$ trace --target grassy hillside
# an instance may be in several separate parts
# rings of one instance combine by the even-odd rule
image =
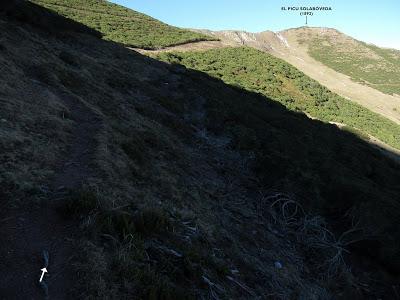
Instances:
[[[388,94],[400,94],[400,50],[386,49],[354,40],[338,32],[333,34],[322,34],[318,36],[313,36],[305,37],[309,47],[309,53],[312,57],[333,69],[349,76],[355,80],[366,84],[376,89]]]
[[[396,299],[398,283],[382,270],[400,273],[400,222],[399,195],[400,167],[355,135],[288,109],[266,96],[209,75],[177,64],[169,64],[143,56],[117,44],[89,35],[72,21],[58,18],[61,34],[43,32],[44,24],[55,24],[44,14],[36,14],[41,26],[31,20],[31,5],[25,11],[18,6],[6,14],[0,9],[0,173],[0,269],[11,271],[0,277],[0,288],[3,299],[42,299],[43,295],[35,283],[41,253],[46,248],[50,253],[49,276],[45,277],[51,299],[149,299]],[[230,68],[232,78],[246,72],[243,66],[256,69],[244,57],[259,57],[256,51],[245,49],[225,49],[221,56],[230,55],[229,64],[236,65],[242,59],[241,68]],[[285,89],[297,94],[296,84],[287,84],[284,76],[275,73]],[[291,76],[296,73],[283,63],[277,70]],[[219,64],[227,64],[214,56],[212,68],[224,70]],[[304,88],[306,94],[318,91],[317,87],[308,87],[306,82]],[[215,52],[211,52],[202,58],[205,65]],[[196,55],[190,58],[194,65],[202,59]],[[66,35],[63,30],[69,27],[78,29]],[[278,84],[271,93],[281,94]],[[270,85],[260,82],[267,92]],[[179,56],[166,57],[178,61]]]
[[[291,110],[305,112],[321,120],[343,123],[376,137],[396,148],[400,149],[400,126],[389,120],[333,93],[287,63],[266,53],[249,48],[226,48],[212,50],[201,53],[194,52],[176,53],[163,53],[157,56],[158,58],[171,63],[178,63],[200,71],[205,72],[230,84],[254,91],[278,101]]]
[[[121,43],[129,46],[148,49],[155,49],[185,43],[212,39],[211,37],[168,25],[141,13],[129,9],[103,0],[30,0],[34,3],[38,4],[55,11],[63,16],[67,17],[84,24],[102,33],[105,39]]]

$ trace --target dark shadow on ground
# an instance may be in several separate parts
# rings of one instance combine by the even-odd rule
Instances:
[[[135,124],[130,114],[135,112],[154,123],[155,128],[161,127],[174,134],[179,140],[188,145],[193,145],[200,131],[208,137],[229,137],[227,149],[255,156],[251,166],[259,186],[269,190],[279,190],[295,194],[305,209],[325,216],[334,232],[341,233],[357,225],[361,230],[354,233],[350,241],[360,241],[349,244],[349,249],[354,250],[356,261],[361,264],[365,255],[376,265],[369,264],[366,268],[377,268],[383,267],[397,276],[400,270],[400,222],[399,197],[400,166],[366,142],[351,133],[342,131],[333,125],[310,119],[303,113],[290,111],[272,99],[229,85],[204,73],[187,69],[180,65],[170,65],[129,50],[120,45],[98,39],[99,34],[75,22],[61,18],[32,4],[20,1],[16,8],[9,4],[1,20],[34,32],[43,38],[63,44],[69,54],[60,59],[68,66],[59,71],[55,62],[54,68],[44,69],[45,74],[57,74],[59,81],[53,81],[43,76],[22,61],[22,67],[31,78],[55,89],[62,86],[80,97],[103,118],[104,122],[127,124]],[[2,186],[1,201],[7,203],[19,189],[18,183],[8,183]],[[81,72],[73,72],[73,67],[87,67],[95,79],[81,76]],[[6,44],[6,55],[11,55],[13,49]],[[119,129],[121,135],[129,135],[128,129]],[[2,241],[4,251],[13,250],[7,248],[7,241]],[[29,211],[29,205],[19,209]],[[2,224],[2,231],[7,231],[6,225]],[[90,57],[91,65],[85,65]],[[3,266],[11,263],[2,261]],[[362,270],[365,266],[356,266]]]

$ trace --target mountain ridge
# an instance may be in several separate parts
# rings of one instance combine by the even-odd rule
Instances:
[[[372,42],[365,42],[360,39],[357,39],[346,33],[340,30],[333,27],[317,26],[308,26],[302,25],[302,26],[286,28],[287,29],[275,30],[277,31],[267,29],[259,31],[250,31],[239,29],[221,29],[215,30],[200,28],[191,28],[189,27],[185,29],[197,32],[201,32],[207,34],[214,34],[226,32],[231,32],[251,34],[274,33],[274,34],[281,33],[301,29],[317,29],[323,31],[330,31],[342,34],[352,38],[360,42],[361,42],[384,49],[400,51],[399,49],[392,47],[388,47],[379,45]]]
[[[374,50],[372,45],[365,46],[363,42],[357,40],[333,28],[321,27],[309,27],[303,26],[276,32],[266,30],[258,33],[252,33],[240,31],[218,31],[214,32],[206,30],[201,32],[210,34],[221,39],[222,43],[231,46],[249,46],[269,53],[290,63],[309,76],[343,97],[356,102],[375,112],[381,114],[400,125],[400,96],[396,94],[384,93],[388,88],[396,92],[400,85],[400,77],[394,63],[400,64],[400,51],[392,50]],[[347,52],[346,48],[351,49],[355,47],[360,48],[354,60],[360,67],[355,67],[361,79],[355,79],[351,72],[343,71],[331,65],[331,60],[327,62],[323,59],[318,59],[319,52],[310,47],[315,37],[326,38],[333,40],[340,40],[347,45],[343,46],[345,55],[356,55]],[[363,57],[368,57],[376,65],[381,63],[388,65],[392,73],[379,71],[371,74],[363,71]],[[385,85],[376,85],[361,78],[371,78],[377,77],[378,83],[385,83]],[[391,77],[394,83],[386,83],[379,78],[383,74]],[[391,55],[397,55],[398,59],[391,63]],[[387,51],[382,54],[375,51]],[[349,63],[342,63],[343,68]],[[377,69],[373,67],[372,72]]]

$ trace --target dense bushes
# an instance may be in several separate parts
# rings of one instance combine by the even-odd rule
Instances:
[[[360,130],[365,134],[369,134],[376,137],[390,145],[400,149],[400,127],[387,119],[333,93],[292,66],[285,62],[266,53],[249,48],[227,48],[223,49],[216,49],[204,52],[166,53],[159,54],[158,58],[171,63],[179,63],[191,68],[202,71],[221,79],[226,83],[244,88],[248,90],[257,92],[278,101],[291,110],[304,112],[323,121],[343,123],[347,125]]]
[[[86,25],[102,33],[105,39],[124,44],[129,46],[150,49],[160,48],[184,43],[205,40],[209,40],[214,38],[202,34],[193,32],[168,25],[145,15],[107,1],[95,0],[90,0],[86,1],[82,0],[31,0],[35,3],[55,11],[64,16]]]

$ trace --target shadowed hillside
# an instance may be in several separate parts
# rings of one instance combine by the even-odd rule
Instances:
[[[36,272],[42,268],[42,250],[50,251],[49,274],[45,279],[49,297],[57,299],[77,298],[202,299],[325,299],[334,297],[338,299],[395,298],[398,287],[391,274],[399,273],[399,193],[400,167],[352,133],[341,131],[335,126],[307,118],[303,113],[291,111],[269,98],[175,63],[169,64],[155,60],[89,34],[66,29],[59,34],[50,34],[27,15],[20,19],[20,8],[0,14],[0,129],[1,269],[12,270],[0,278],[0,292],[7,298],[39,298],[42,292],[37,285]],[[40,14],[41,25],[54,17],[64,26],[79,26],[43,10]]]

